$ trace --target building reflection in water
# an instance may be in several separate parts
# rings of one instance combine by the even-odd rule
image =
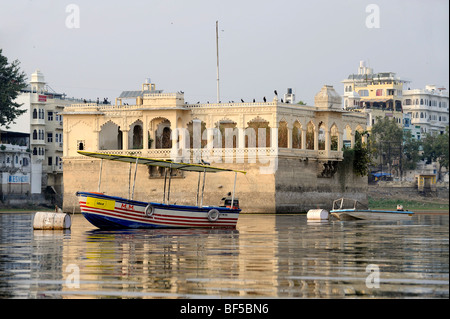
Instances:
[[[33,231],[30,227],[31,221],[9,216],[0,216],[3,226],[0,235],[0,255],[0,297],[39,298],[188,298],[219,297],[341,298],[348,297],[448,297],[448,216],[415,216],[412,221],[394,222],[339,222],[309,223],[303,215],[241,215],[237,230],[205,230],[199,229],[96,231],[81,215],[75,215],[71,231]],[[367,287],[367,265],[376,265],[380,270],[381,283],[378,289]],[[79,288],[67,284],[74,274],[68,270],[72,266],[79,268]]]

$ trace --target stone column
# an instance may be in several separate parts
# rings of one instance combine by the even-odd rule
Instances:
[[[289,123],[287,126],[287,147],[288,149],[292,149],[292,143],[293,139],[292,136],[293,132],[293,128],[289,126]]]
[[[148,140],[149,142],[148,133],[148,127],[147,118],[145,115],[143,118],[143,150],[149,149],[148,148]]]
[[[318,145],[319,139],[319,128],[317,125],[314,129],[314,150],[318,151],[319,149]]]
[[[354,148],[355,142],[355,133],[351,132],[350,134],[351,140],[351,148]]]
[[[327,152],[331,150],[331,133],[329,129],[326,129],[325,132],[325,149]]]
[[[343,132],[338,131],[337,133],[338,135],[338,144],[337,151],[342,151],[343,145]]]
[[[123,150],[128,150],[129,148],[128,143],[129,145],[128,140],[128,134],[129,130],[122,130],[122,146]]]
[[[301,149],[306,150],[306,129],[302,128],[304,127],[302,125],[301,134]]]

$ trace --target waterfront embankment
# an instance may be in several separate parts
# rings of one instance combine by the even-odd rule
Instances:
[[[399,204],[404,206],[404,208],[414,211],[445,211],[449,212],[449,194],[448,183],[446,186],[438,187],[434,193],[425,195],[419,193],[415,187],[406,187],[399,184],[389,183],[381,183],[374,185],[369,185],[368,192],[369,205],[371,209],[387,209],[394,208]]]
[[[414,211],[449,211],[449,183],[440,185],[436,188],[436,192],[425,195],[419,193],[412,183],[390,182],[380,182],[377,184],[368,186],[367,194],[369,201],[369,207],[372,209],[389,209],[394,208],[399,204],[404,206],[404,208]],[[0,201],[0,212],[18,212],[52,211],[55,209],[49,204],[42,205],[34,204],[29,201],[24,201],[23,204],[16,201],[13,205],[6,205]]]

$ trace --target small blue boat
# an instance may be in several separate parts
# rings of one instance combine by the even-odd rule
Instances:
[[[365,205],[356,200],[344,198],[341,198],[334,201],[332,210],[329,212],[332,216],[340,220],[354,220],[358,219],[367,220],[405,220],[410,219],[414,214],[412,211],[404,210],[402,206],[398,205],[396,210],[371,210]]]

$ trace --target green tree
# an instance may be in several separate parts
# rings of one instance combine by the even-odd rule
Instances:
[[[449,127],[447,126],[444,134],[432,134],[428,133],[422,141],[423,152],[422,157],[424,159],[429,163],[434,162],[439,162],[438,179],[440,179],[442,167],[445,167],[448,171],[449,165]]]
[[[341,185],[342,191],[346,191],[345,190],[346,181],[350,171],[354,172],[354,175],[362,177],[367,176],[369,172],[369,168],[372,163],[371,158],[372,158],[370,150],[364,142],[363,144],[362,137],[367,134],[367,131],[363,132],[355,131],[355,139],[354,148],[343,147],[343,161],[339,162],[338,167],[339,177],[339,181]]]
[[[402,169],[408,169],[413,170],[417,168],[417,163],[420,159],[420,153],[421,142],[413,137],[410,131],[404,132],[404,137],[402,157]]]
[[[380,118],[382,117],[377,117],[376,122],[372,127],[369,142],[372,154],[375,159],[379,159],[379,164],[384,165],[386,164],[390,173],[394,169],[398,169],[401,177],[402,171],[401,163],[402,159],[403,129],[399,126],[395,120],[388,117]]]
[[[20,110],[21,104],[14,102],[21,90],[26,87],[26,75],[20,70],[19,66],[20,62],[16,60],[9,64],[7,58],[2,55],[2,49],[0,49],[0,125],[9,128],[9,124],[26,111],[27,110]]]

